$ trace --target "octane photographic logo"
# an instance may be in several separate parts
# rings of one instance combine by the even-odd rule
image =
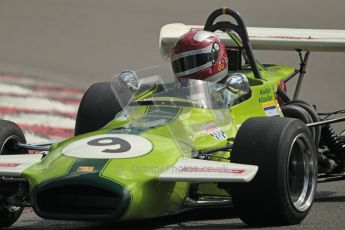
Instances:
[[[83,94],[81,90],[65,88],[58,86],[35,77],[14,74],[0,73],[0,119],[9,120],[14,122],[22,128],[28,142],[43,142],[51,140],[61,140],[73,136],[76,116],[80,100]]]

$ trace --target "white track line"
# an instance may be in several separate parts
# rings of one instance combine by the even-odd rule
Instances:
[[[49,138],[42,137],[32,132],[26,131],[24,131],[24,133],[27,143],[43,143],[51,140],[53,139]]]
[[[30,88],[17,85],[16,85],[12,83],[0,83],[0,94],[4,95],[8,94],[9,95],[26,96],[41,97],[54,98],[59,97],[63,98],[80,99],[82,96],[82,94],[76,93],[69,93],[65,91],[58,92],[54,92],[47,90],[42,89],[38,90],[34,90]]]
[[[43,81],[34,77],[12,74],[0,73],[0,110],[2,106],[4,113],[0,113],[0,119],[4,119],[12,121],[24,127],[24,133],[28,143],[34,143],[44,142],[52,140],[61,140],[65,138],[69,131],[74,129],[75,121],[73,118],[77,112],[79,103],[78,102],[81,98],[83,93],[81,91],[60,87],[50,82]],[[65,116],[64,113],[69,114],[69,116]]]
[[[0,93],[3,94],[12,94],[24,96],[33,94],[33,91],[27,88],[16,85],[4,83],[1,83],[0,86]]]
[[[3,115],[3,119],[12,121],[16,123],[22,123],[28,125],[39,125],[49,127],[53,127],[67,129],[73,129],[75,124],[75,120],[70,118],[59,116],[52,115],[38,114],[28,114],[25,113],[21,114],[11,114]]]
[[[52,83],[43,81],[40,79],[31,78],[19,75],[20,76],[13,75],[9,75],[1,73],[0,74],[0,81],[2,82],[15,83],[16,85],[27,86],[42,86],[40,85],[47,86],[54,86],[54,84]]]
[[[48,111],[55,111],[71,113],[76,113],[78,109],[77,106],[73,105],[66,104],[58,101],[44,98],[27,97],[21,96],[17,97],[9,96],[1,96],[0,99],[0,107],[18,108],[25,109],[36,110],[40,110],[44,109]]]

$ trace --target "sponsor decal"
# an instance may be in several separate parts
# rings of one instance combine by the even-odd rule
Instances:
[[[236,174],[242,174],[247,170],[241,169],[233,169],[223,168],[201,167],[183,167],[181,170],[181,172],[193,172],[210,173],[219,173]]]
[[[7,168],[13,168],[17,167],[21,165],[20,163],[0,163],[0,167]]]
[[[209,134],[212,136],[213,136],[214,139],[218,140],[222,140],[227,139],[227,135],[221,130],[217,130]]]
[[[62,153],[67,156],[80,158],[101,159],[111,159],[130,158],[139,157],[145,155],[151,151],[153,147],[151,142],[145,138],[137,135],[123,134],[104,134],[102,135],[98,135],[78,140],[69,144],[63,148]]]
[[[95,168],[94,166],[80,166],[79,168],[78,166],[77,172],[93,172]]]
[[[215,124],[209,124],[204,127],[204,131],[211,135],[214,139],[219,140],[223,140],[228,138],[227,136],[220,127]]]
[[[269,88],[263,88],[265,89],[261,89],[260,92],[261,95],[270,94],[271,93],[271,89]]]
[[[273,100],[274,99],[272,95],[271,96],[272,89],[268,88],[263,88],[265,89],[261,89],[260,92],[259,103],[265,103]]]
[[[264,111],[268,117],[280,116],[279,111],[278,113],[277,107],[275,102],[271,101],[271,102],[264,103],[263,102],[262,107]]]

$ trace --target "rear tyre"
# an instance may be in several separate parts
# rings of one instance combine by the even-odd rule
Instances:
[[[281,108],[283,113],[285,117],[296,118],[301,120],[306,123],[318,122],[320,119],[314,107],[310,104],[304,101],[300,100],[293,100],[288,103],[283,105]],[[316,146],[317,149],[318,147],[321,136],[321,127],[313,127],[309,128],[314,138]]]
[[[345,130],[344,130],[339,134],[340,138],[345,139]]]
[[[120,105],[125,105],[129,101],[131,97],[131,93],[127,90],[120,87],[115,88],[117,97],[111,89],[111,82],[99,82],[93,84],[88,88],[83,97],[80,103],[77,115],[75,129],[75,135],[79,135],[98,130],[104,126],[108,123],[114,118],[116,114],[122,110],[122,106]]]
[[[254,179],[248,183],[236,183],[231,186],[231,193],[235,207],[242,221],[250,225],[258,226],[269,225],[290,225],[300,223],[307,215],[312,205],[316,189],[317,181],[317,156],[315,147],[309,130],[304,123],[296,119],[284,118],[275,118],[260,117],[247,120],[241,127],[235,139],[230,162],[235,163],[250,164],[259,166],[258,172]]]
[[[4,120],[0,120],[0,155],[20,154],[24,154],[28,152],[21,150],[17,149],[15,145],[17,143],[26,143],[26,140],[22,131],[15,123],[8,121]],[[23,210],[22,207],[13,206],[6,203],[0,189],[0,228],[9,226],[16,222],[20,216]]]

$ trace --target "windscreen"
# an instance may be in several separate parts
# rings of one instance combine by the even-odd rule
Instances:
[[[151,92],[146,95],[148,96],[133,101],[130,105],[152,105],[184,107],[190,107],[210,109],[218,109],[230,107],[231,96],[230,91],[224,90],[224,86],[222,84],[209,82],[200,80],[181,79],[177,82],[168,84],[160,85],[162,84],[156,84],[151,88]]]
[[[231,123],[231,116],[229,108],[239,96],[226,89],[224,84],[198,80],[184,79],[176,79],[168,70],[159,68],[154,68],[141,71],[134,71],[140,83],[138,89],[132,92],[132,96],[121,112],[116,115],[115,120],[120,125],[115,132],[121,132],[133,134],[139,134],[149,132],[172,138],[180,149],[181,153],[185,153],[190,154],[190,150],[197,143],[202,143],[206,147],[207,143],[214,144],[214,141],[222,141],[227,138],[224,132],[230,129]],[[113,81],[112,85],[115,97],[122,97],[116,90],[119,86],[119,81]],[[213,136],[216,133],[223,134],[214,139]],[[205,138],[211,138],[213,141],[207,142]]]
[[[159,67],[153,67],[139,70],[130,70],[131,73],[136,80],[138,86],[137,90],[132,90],[126,89],[126,85],[119,83],[119,75],[116,75],[111,84],[114,95],[117,101],[121,106],[123,108],[128,105],[134,106],[149,105],[171,106],[184,107],[191,107],[207,109],[219,109],[231,107],[242,94],[236,94],[227,89],[224,84],[216,82],[210,82],[203,80],[199,80],[183,78],[176,79],[169,68]],[[130,98],[124,96],[125,92],[131,94]]]

